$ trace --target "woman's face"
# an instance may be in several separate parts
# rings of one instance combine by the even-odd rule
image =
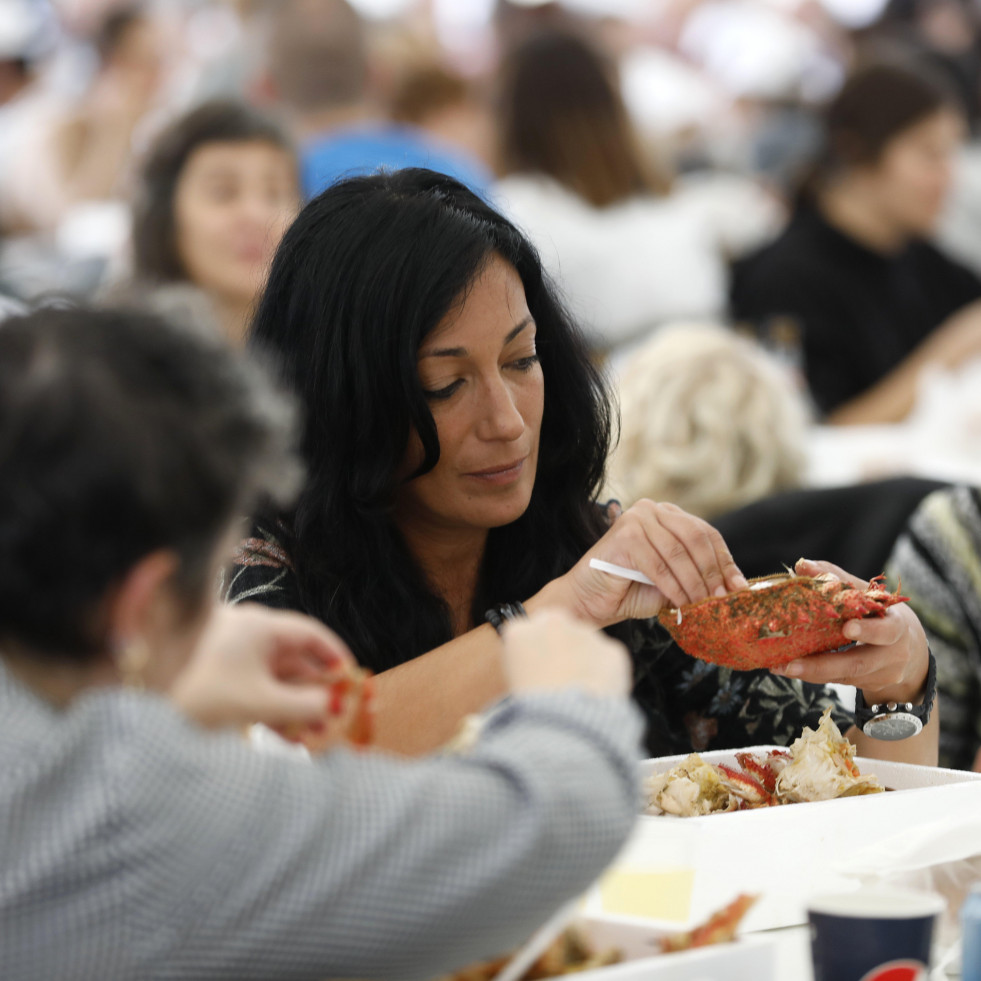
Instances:
[[[535,482],[544,399],[544,381],[535,346],[536,326],[527,307],[522,281],[513,267],[494,255],[455,309],[424,339],[418,353],[418,370],[438,432],[441,459],[433,470],[406,483],[395,506],[401,525],[440,531],[487,530],[513,522],[527,509]],[[413,433],[402,472],[409,474],[421,463],[423,452],[418,436]]]
[[[203,145],[191,154],[177,182],[174,204],[175,235],[178,256],[190,280],[225,303],[238,306],[251,304],[264,285],[275,249],[300,204],[294,161],[286,151],[268,142],[259,140],[244,142],[214,142]]]
[[[963,137],[963,122],[954,110],[943,109],[899,133],[888,143],[878,161],[869,171],[870,189],[881,211],[901,232],[911,236],[930,235],[940,217],[950,185],[955,155]]]

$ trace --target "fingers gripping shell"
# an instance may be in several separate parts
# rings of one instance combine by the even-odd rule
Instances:
[[[832,577],[809,577],[780,574],[752,580],[748,588],[661,612],[658,619],[686,653],[702,660],[740,670],[777,667],[803,656],[837,649],[849,643],[841,630],[849,619],[884,616],[889,607],[908,599],[885,588],[881,577],[875,578],[865,590]]]

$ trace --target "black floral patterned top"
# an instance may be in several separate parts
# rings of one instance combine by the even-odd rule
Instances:
[[[770,674],[767,670],[739,672],[695,659],[684,653],[653,618],[620,625],[614,632],[629,648],[634,664],[634,698],[644,712],[648,722],[647,747],[652,757],[763,744],[789,745],[806,726],[816,727],[825,708],[831,704],[833,718],[843,732],[853,723],[851,717],[832,689]],[[240,543],[222,583],[223,598],[230,603],[250,601],[281,609],[304,610],[293,565],[277,531],[268,525],[256,524],[250,537]]]

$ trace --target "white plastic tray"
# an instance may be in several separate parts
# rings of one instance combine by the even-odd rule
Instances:
[[[744,920],[744,930],[761,930],[804,923],[807,896],[819,892],[846,890],[856,884],[848,869],[849,855],[887,835],[893,835],[964,809],[968,813],[981,811],[981,774],[856,758],[862,773],[874,773],[895,792],[691,818],[643,816],[617,860],[587,897],[586,912],[590,916],[613,917],[625,923],[651,923],[676,929],[696,924],[744,891],[762,896]],[[640,768],[644,777],[670,768],[685,758],[680,756],[643,761]],[[700,754],[709,763],[734,763],[734,752],[720,751]],[[760,746],[748,749],[761,752],[771,748]]]
[[[659,953],[659,940],[665,931],[646,925],[630,924],[611,920],[586,918],[578,922],[597,952],[613,947],[621,950],[623,961],[615,965],[572,975],[578,981],[708,981],[773,981],[776,956],[774,942],[769,938],[754,937],[740,938],[734,942],[669,954]]]

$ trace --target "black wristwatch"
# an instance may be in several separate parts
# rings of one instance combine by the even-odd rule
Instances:
[[[504,624],[508,621],[527,617],[527,613],[520,601],[501,604],[486,611],[485,620],[492,625],[498,634],[502,633]]]
[[[856,690],[855,723],[868,737],[886,741],[898,741],[918,735],[929,720],[936,693],[936,660],[930,651],[928,671],[924,696],[921,704],[889,702],[867,706],[861,689]]]

